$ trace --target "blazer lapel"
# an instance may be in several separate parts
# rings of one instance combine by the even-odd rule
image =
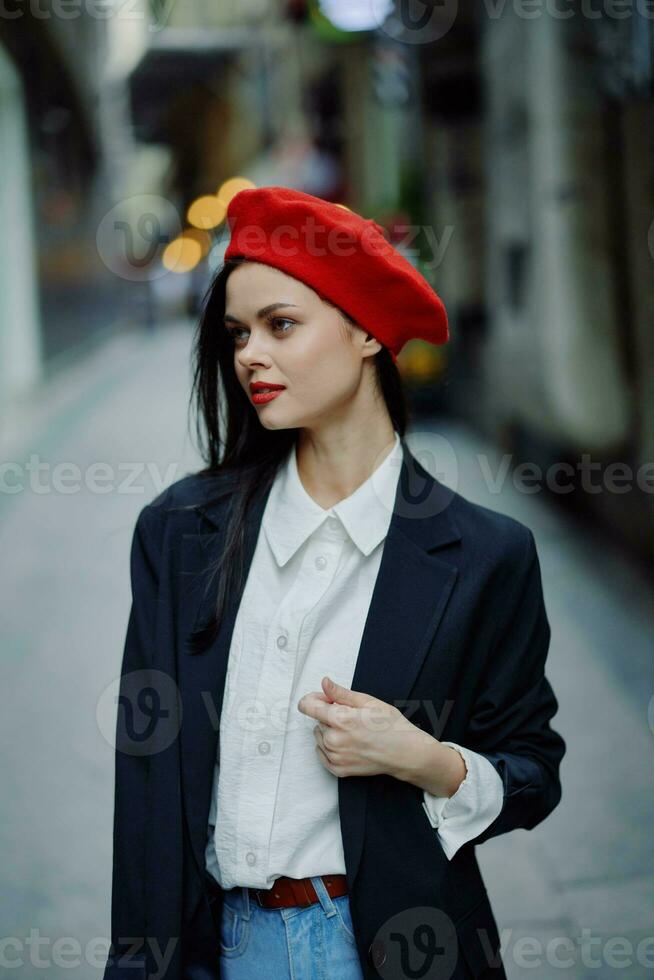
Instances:
[[[423,469],[402,439],[403,460],[393,512],[355,666],[351,687],[391,703],[406,700],[436,633],[457,577],[457,568],[433,552],[461,538],[449,506],[453,493]],[[211,581],[208,567],[219,557],[224,546],[228,506],[223,502],[200,508],[214,530],[182,535],[182,582],[184,593],[181,609],[178,675],[183,715],[181,733],[182,796],[193,851],[200,873],[204,875],[208,817],[229,649],[242,588],[232,595],[215,640],[203,654],[190,655],[183,642],[193,629],[209,621],[216,595],[216,583]],[[360,860],[363,840],[368,781],[366,777],[351,777],[338,780],[339,810],[349,889],[353,886]],[[247,524],[243,583],[247,579],[269,490],[255,501]]]
[[[427,652],[432,644],[458,574],[457,567],[433,553],[437,549],[456,542],[461,536],[448,506],[453,494],[423,469],[402,440],[403,461],[394,508],[363,633],[351,686],[353,690],[361,691],[401,708],[401,702],[407,699]],[[369,776],[338,779],[339,809],[349,891],[352,891],[362,852]]]

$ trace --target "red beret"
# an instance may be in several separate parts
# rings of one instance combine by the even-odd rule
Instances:
[[[230,201],[227,212],[230,239],[224,259],[241,256],[273,266],[308,285],[340,308],[390,350],[394,361],[405,342],[419,337],[433,344],[444,344],[449,338],[447,314],[442,301],[426,280],[390,242],[379,224],[339,205],[291,188],[271,186],[241,190]]]

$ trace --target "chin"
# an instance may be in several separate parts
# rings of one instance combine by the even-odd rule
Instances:
[[[295,425],[286,421],[279,419],[268,418],[260,417],[260,422],[263,427],[270,430],[278,430],[291,428],[295,428]]]

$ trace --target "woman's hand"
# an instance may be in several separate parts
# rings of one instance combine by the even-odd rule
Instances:
[[[387,774],[412,783],[438,795],[452,796],[465,776],[465,765],[459,753],[435,739],[407,720],[399,709],[372,696],[345,688],[325,676],[322,680],[323,692],[311,692],[303,696],[298,703],[299,711],[317,720],[314,732],[318,757],[327,770],[336,776]]]

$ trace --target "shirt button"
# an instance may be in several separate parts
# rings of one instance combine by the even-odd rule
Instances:
[[[327,559],[323,556],[318,556],[315,560],[315,567],[320,570],[325,568],[327,564]]]
[[[251,866],[255,864],[256,862],[256,855],[252,852],[248,852],[246,855],[246,862]]]
[[[270,752],[270,742],[264,740],[264,741],[260,742],[258,746],[258,750],[260,754],[264,755]]]
[[[288,640],[286,636],[284,635],[279,635],[276,640],[277,645],[280,649],[286,647]]]

